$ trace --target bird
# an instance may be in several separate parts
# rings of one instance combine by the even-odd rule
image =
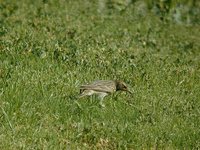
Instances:
[[[109,95],[117,91],[125,91],[131,94],[133,93],[129,91],[126,84],[122,81],[118,80],[98,80],[96,81],[91,82],[93,83],[85,84],[80,86],[80,94],[79,98],[85,97],[85,96],[98,95],[98,96],[100,100],[100,105],[103,107],[105,107],[104,103],[103,105],[103,100],[105,96]]]

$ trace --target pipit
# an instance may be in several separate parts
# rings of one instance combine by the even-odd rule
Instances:
[[[104,106],[103,101],[104,97],[117,91],[125,91],[131,93],[128,89],[125,83],[121,81],[117,80],[97,80],[99,81],[95,81],[89,84],[81,85],[80,88],[80,98],[86,96],[90,96],[94,94],[98,95],[98,96],[100,99],[100,105],[103,107],[105,107],[105,104]]]

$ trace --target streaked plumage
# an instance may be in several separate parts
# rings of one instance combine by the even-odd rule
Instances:
[[[103,100],[105,96],[109,95],[110,94],[115,92],[116,91],[125,91],[131,93],[127,88],[126,84],[124,82],[116,80],[97,80],[99,81],[95,81],[89,84],[81,85],[80,88],[80,97],[89,96],[95,94],[99,96],[97,97],[99,97],[101,101],[100,102],[101,105],[104,106],[102,103]]]

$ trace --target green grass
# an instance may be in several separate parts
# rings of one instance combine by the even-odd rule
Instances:
[[[171,22],[163,22],[149,12],[147,16],[139,16],[133,12],[136,6],[132,5],[123,11],[114,8],[98,11],[98,4],[87,1],[46,1],[42,2],[38,1],[8,1],[0,1],[0,132],[0,149],[113,149],[200,149],[200,143],[200,66],[200,25],[177,25]],[[83,83],[100,79],[120,79],[125,81],[130,87],[134,94],[118,93],[106,97],[105,102],[106,108],[99,107],[97,98],[93,97],[80,100],[77,98],[79,94],[79,86]]]

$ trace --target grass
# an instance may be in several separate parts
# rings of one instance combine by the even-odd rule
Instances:
[[[200,29],[199,25],[177,25],[171,22],[163,22],[149,12],[147,16],[139,16],[133,13],[136,6],[132,5],[123,11],[116,9],[104,9],[99,12],[98,3],[86,1],[42,1],[8,1],[0,1],[1,10],[0,17],[0,115],[0,149],[110,149],[200,149],[199,137],[200,133],[200,103],[199,99],[200,95]],[[107,97],[105,102],[107,108],[101,109],[95,96],[78,101],[79,86],[84,83],[98,79],[120,79],[128,83],[134,94],[117,93]]]

